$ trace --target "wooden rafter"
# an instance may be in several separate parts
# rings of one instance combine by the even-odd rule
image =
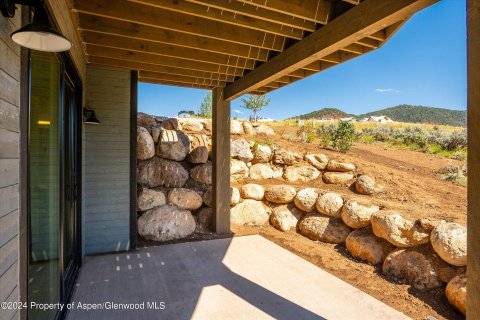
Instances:
[[[439,0],[365,0],[360,4],[348,11],[318,30],[261,65],[229,85],[225,89],[226,99],[233,99],[245,93],[262,87],[266,84],[305,66],[334,52],[347,47],[351,44],[371,34],[406,18],[416,12],[438,1]]]
[[[118,35],[135,39],[152,41],[180,46],[185,48],[194,49],[200,48],[206,51],[234,56],[236,57],[251,58],[262,61],[266,61],[268,57],[268,50],[254,47],[200,36],[177,32],[149,26],[102,17],[79,13],[79,20],[81,21],[80,30],[99,32],[111,35]]]
[[[221,9],[183,0],[168,0],[164,1],[152,0],[130,0],[130,1],[150,6],[187,14],[216,21],[251,29],[299,40],[303,38],[303,30],[291,28],[284,28],[281,24],[268,22],[264,20],[246,16]]]
[[[174,31],[230,42],[276,51],[282,51],[284,44],[284,38],[263,32],[194,16],[178,12],[174,14],[166,10],[127,1],[82,0],[76,2],[76,10],[83,13],[151,26]]]
[[[307,20],[322,24],[327,24],[330,18],[332,7],[330,0],[291,0],[287,1],[281,0],[234,0],[247,4],[282,13],[291,15],[296,18]]]

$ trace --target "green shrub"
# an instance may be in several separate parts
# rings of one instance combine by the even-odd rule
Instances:
[[[337,129],[337,126],[333,124],[321,124],[317,130],[317,135],[319,138],[323,147],[329,147],[333,140],[333,137]]]
[[[338,127],[333,136],[333,147],[341,152],[345,153],[349,151],[352,147],[355,136],[355,127],[351,122],[347,121],[339,121]]]

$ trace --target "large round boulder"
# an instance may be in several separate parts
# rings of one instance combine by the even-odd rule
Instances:
[[[268,163],[271,159],[272,155],[272,151],[270,147],[271,146],[266,145],[256,144],[253,149],[254,149],[254,157],[252,161],[252,163]]]
[[[236,120],[232,120],[230,123],[230,133],[234,135],[239,135],[244,134],[243,126],[242,123]]]
[[[137,125],[145,128],[149,128],[157,125],[157,123],[154,117],[150,115],[140,112],[138,112],[137,115]]]
[[[264,196],[265,191],[263,187],[261,185],[255,184],[246,184],[241,187],[240,192],[241,197],[244,199],[262,200]]]
[[[318,212],[326,215],[331,217],[340,218],[341,216],[341,211],[344,203],[343,199],[340,195],[336,193],[328,192],[318,197],[316,203],[316,208]]]
[[[330,217],[316,214],[311,214],[302,219],[299,224],[299,229],[301,234],[307,237],[312,240],[338,244],[345,242],[347,237],[351,231],[349,227],[344,224],[340,219]]]
[[[355,200],[350,200],[345,203],[342,209],[341,213],[341,217],[345,224],[352,228],[362,228],[367,226],[371,224],[371,216],[380,210],[379,206],[362,204]]]
[[[190,142],[190,151],[192,151],[199,147],[203,147],[207,148],[209,154],[212,148],[212,142],[209,136],[202,134],[191,134],[189,135],[188,135]]]
[[[329,159],[326,155],[322,154],[309,154],[304,156],[306,161],[317,169],[320,170],[325,170],[326,167],[329,161]]]
[[[136,152],[138,161],[139,160],[144,160],[152,158],[155,154],[155,147],[153,139],[148,130],[143,127],[137,127],[137,138],[136,136],[137,147]]]
[[[194,167],[190,172],[190,176],[194,181],[205,184],[211,184],[212,182],[212,167],[211,163],[206,163],[208,164],[202,164]]]
[[[183,131],[177,130],[162,130],[160,134],[156,152],[158,156],[163,157],[161,158],[177,161],[183,161],[187,155],[190,151],[190,141],[187,135]]]
[[[445,292],[447,299],[452,306],[458,310],[464,315],[466,315],[466,301],[467,277],[464,273],[463,275],[456,276],[452,279],[448,283],[446,287]]]
[[[346,239],[346,247],[352,256],[358,259],[366,261],[374,265],[383,262],[386,255],[393,251],[395,247],[384,239],[376,237],[368,227],[363,229],[357,229],[350,233]]]
[[[164,129],[169,130],[182,130],[182,128],[180,124],[176,118],[169,118],[167,119],[162,121],[161,125]]]
[[[233,206],[239,203],[241,199],[239,189],[235,187],[230,187],[231,194],[230,205]]]
[[[297,207],[298,208],[306,212],[311,212],[315,209],[315,205],[318,198],[318,195],[314,188],[306,188],[301,190],[295,195],[294,202]]]
[[[230,162],[230,180],[231,182],[244,178],[248,177],[249,171],[249,169],[245,162],[235,159],[231,159]]]
[[[299,221],[303,216],[304,213],[293,205],[289,204],[290,205],[280,205],[275,207],[270,217],[270,221],[272,225],[276,228],[281,231],[288,231],[292,229],[295,229]]]
[[[296,194],[296,192],[295,188],[287,185],[276,185],[268,187],[265,191],[265,196],[266,200],[267,200],[274,203],[287,203],[292,202]]]
[[[202,197],[196,192],[192,190],[184,188],[173,188],[168,194],[168,202],[177,206],[183,209],[191,211],[191,210],[195,210],[201,207],[203,202]]]
[[[375,235],[384,239],[396,246],[405,248],[427,243],[429,242],[430,233],[422,227],[419,223],[415,223],[402,217],[400,213],[393,211],[379,211],[371,216],[372,229]]]
[[[343,162],[339,162],[334,160],[330,160],[327,165],[326,168],[328,171],[339,172],[348,172],[355,171],[356,168],[354,164]]]
[[[244,132],[247,135],[253,135],[255,132],[252,123],[248,121],[245,121],[242,123]]]
[[[287,166],[285,170],[284,175],[285,180],[292,182],[305,182],[317,179],[319,177],[320,173],[317,169],[312,166],[308,165],[295,165],[293,166]]]
[[[168,187],[182,187],[188,179],[188,171],[180,164],[178,162],[162,159],[158,157],[153,157],[151,159],[139,162],[137,170],[137,180],[142,186],[153,187],[163,186]]]
[[[348,184],[354,177],[355,176],[351,173],[345,172],[324,172],[323,177],[323,181],[328,184]]]
[[[182,122],[182,125],[183,131],[191,133],[198,133],[203,131],[204,127],[202,123],[200,121],[196,120],[186,120]]]
[[[276,150],[275,151],[273,157],[273,163],[281,165],[289,165],[287,166],[293,165],[301,161],[303,157],[300,154],[280,148]]]
[[[250,162],[253,158],[254,157],[250,149],[250,146],[248,142],[244,139],[236,139],[238,140],[233,140],[231,143],[230,153],[232,158],[240,160],[246,163]]]
[[[259,135],[274,136],[275,134],[274,130],[270,127],[266,125],[260,125],[255,128],[255,133]]]
[[[166,203],[166,199],[165,194],[161,191],[152,190],[152,189],[143,188],[141,192],[137,195],[137,211],[146,211],[158,206],[164,205]]]
[[[443,284],[440,273],[441,269],[449,266],[442,260],[435,255],[434,255],[430,248],[423,246],[421,247],[402,249],[398,249],[387,255],[384,261],[382,269],[382,273],[386,275],[392,276],[399,280],[403,280],[420,290],[429,290],[441,287]]]
[[[174,205],[167,204],[162,206],[152,209],[144,213],[138,220],[138,232],[140,236],[148,240],[161,241],[165,241],[184,238],[191,234],[195,231],[196,225],[194,218],[189,211],[180,208]]]
[[[434,249],[441,258],[450,264],[456,266],[467,266],[467,228],[457,223],[441,223],[432,230],[430,237],[431,242]]]
[[[269,214],[265,205],[260,201],[248,199],[244,201],[239,203],[235,207],[231,208],[231,223],[241,225],[262,226],[268,223],[269,218]]]
[[[202,197],[203,203],[209,207],[213,207],[213,188],[214,187],[210,186],[209,187],[205,192]]]
[[[207,162],[209,156],[209,152],[206,146],[200,146],[190,151],[191,152],[187,155],[187,159],[190,163],[195,164],[203,164]]]
[[[355,182],[355,187],[357,192],[364,195],[372,195],[383,190],[383,187],[377,185],[374,179],[366,175],[360,175]]]
[[[274,173],[272,169],[268,164],[262,163],[258,163],[253,165],[250,167],[249,177],[257,180],[264,179],[270,179],[273,177]]]

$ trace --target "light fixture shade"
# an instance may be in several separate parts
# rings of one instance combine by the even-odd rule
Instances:
[[[89,113],[90,111],[90,115],[85,121],[84,120],[85,124],[100,124],[100,121],[96,118],[95,113],[93,110],[88,110]]]
[[[12,33],[11,36],[12,40],[19,45],[30,49],[48,52],[60,52],[69,50],[72,46],[71,42],[63,36],[49,23],[47,15],[44,8],[36,5],[33,22]]]

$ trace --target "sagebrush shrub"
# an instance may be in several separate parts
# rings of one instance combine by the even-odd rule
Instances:
[[[347,121],[339,121],[338,127],[333,136],[333,144],[334,148],[335,148],[341,152],[345,153],[349,151],[353,144],[355,137],[355,127],[351,122]]]

